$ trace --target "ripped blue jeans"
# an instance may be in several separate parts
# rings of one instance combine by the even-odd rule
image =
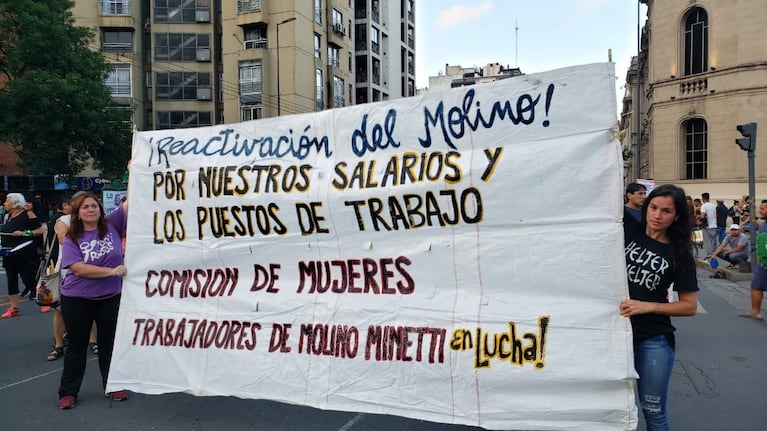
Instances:
[[[634,345],[635,368],[639,376],[638,385],[639,400],[645,421],[647,431],[669,431],[669,426],[667,412],[667,406],[669,384],[675,357],[674,351],[669,344],[666,336],[660,335],[642,341]]]

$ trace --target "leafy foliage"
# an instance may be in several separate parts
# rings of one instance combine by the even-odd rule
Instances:
[[[116,107],[104,82],[111,70],[110,66],[99,52],[89,48],[94,41],[94,34],[87,28],[76,26],[70,10],[73,5],[72,0],[0,0],[0,83],[7,82],[0,90],[0,141],[12,144],[25,166],[30,168],[34,174],[55,174],[76,175],[90,162],[106,176],[120,176],[129,157],[130,147],[130,111]]]

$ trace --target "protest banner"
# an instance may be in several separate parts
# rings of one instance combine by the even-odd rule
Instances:
[[[618,314],[618,303],[627,296],[622,230],[622,158],[617,140],[613,65],[597,63],[409,98],[313,113],[203,128],[139,132],[134,138],[129,188],[130,200],[125,279],[114,354],[107,390],[125,389],[150,394],[173,392],[273,400],[325,409],[378,413],[496,429],[632,429],[636,423],[630,322]]]

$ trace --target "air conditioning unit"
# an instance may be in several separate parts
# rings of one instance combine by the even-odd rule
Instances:
[[[198,87],[197,90],[197,100],[203,101],[207,101],[212,99],[212,92],[210,87]]]
[[[209,48],[197,48],[196,53],[196,61],[201,62],[209,62],[211,59],[211,53]]]
[[[201,23],[206,23],[210,22],[210,11],[207,9],[197,9],[196,12],[195,16],[196,22]]]
[[[345,35],[345,29],[344,25],[340,23],[337,23],[333,25],[333,30],[336,34]]]

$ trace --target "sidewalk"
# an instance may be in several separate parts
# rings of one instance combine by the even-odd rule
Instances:
[[[751,273],[742,273],[724,268],[717,268],[727,272],[727,278],[723,279],[715,279],[710,277],[714,272],[707,261],[696,260],[698,282],[701,289],[706,288],[727,302],[738,310],[738,312],[749,312],[751,307],[750,296]],[[763,315],[767,315],[767,301],[762,300],[762,311]]]

